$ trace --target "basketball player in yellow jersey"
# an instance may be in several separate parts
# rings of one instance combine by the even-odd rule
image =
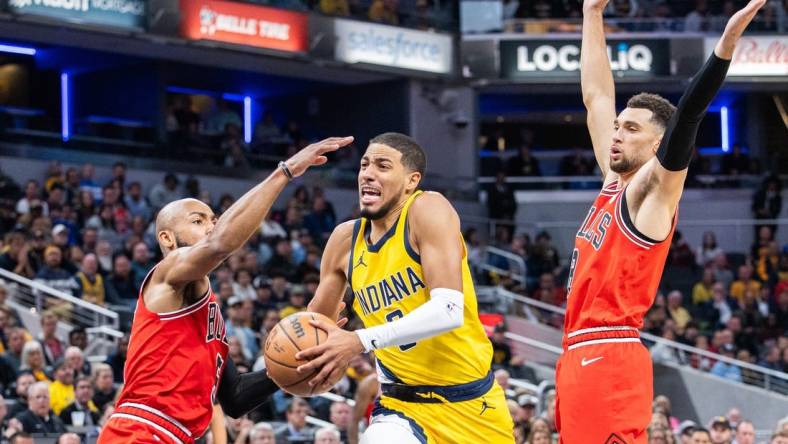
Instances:
[[[312,360],[298,368],[305,375],[319,371],[309,384],[324,390],[344,372],[350,357],[362,352],[374,352],[382,392],[373,410],[371,424],[361,439],[361,444],[462,443],[513,443],[513,425],[502,388],[494,382],[490,369],[492,348],[478,317],[476,300],[458,215],[447,199],[438,193],[417,191],[426,166],[426,157],[420,146],[410,137],[395,133],[385,133],[372,139],[361,161],[358,179],[361,219],[340,224],[331,235],[322,258],[320,283],[309,309],[336,318],[348,283],[355,297],[352,306],[366,327],[352,333],[318,321],[314,325],[329,332],[325,343],[300,352],[296,358]]]

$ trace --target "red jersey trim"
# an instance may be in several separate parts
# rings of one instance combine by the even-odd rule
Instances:
[[[125,402],[118,406],[119,408],[126,407],[131,407],[146,411],[163,419],[167,421],[184,432],[187,436],[191,437],[192,435],[190,431],[178,421],[166,414],[157,409],[142,404],[129,402]]]
[[[193,304],[182,309],[175,311],[162,313],[158,313],[160,320],[173,320],[182,317],[187,316],[192,313],[198,310],[203,306],[209,302],[211,291],[210,286],[209,287],[204,296],[199,300]]]
[[[144,418],[135,415],[124,413],[113,413],[109,418],[119,418],[131,420],[140,422],[150,426],[154,428],[160,432],[164,434],[169,438],[176,444],[184,444],[184,442],[177,437],[171,432],[165,428],[158,424],[154,422]]]
[[[626,198],[623,196],[617,199],[615,211],[615,215],[617,223],[621,229],[621,231],[625,236],[628,239],[634,244],[644,249],[649,250],[655,243],[645,239],[630,229],[627,223],[626,223],[622,214],[622,203]],[[627,191],[623,190],[622,195]]]

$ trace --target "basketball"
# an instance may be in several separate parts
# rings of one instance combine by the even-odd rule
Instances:
[[[320,370],[316,370],[308,374],[299,374],[296,370],[298,366],[306,363],[308,361],[295,359],[296,353],[321,343],[326,339],[328,333],[309,324],[309,320],[321,320],[334,324],[329,318],[319,313],[307,312],[299,312],[282,319],[271,331],[264,345],[264,354],[267,372],[269,376],[280,388],[296,396],[311,396],[319,394],[319,387],[311,387],[307,384]]]

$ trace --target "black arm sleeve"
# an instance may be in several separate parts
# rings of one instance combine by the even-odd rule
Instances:
[[[665,168],[672,171],[680,171],[688,167],[693,153],[698,128],[711,102],[719,90],[726,76],[731,61],[718,58],[713,52],[701,70],[692,80],[688,88],[679,101],[677,110],[669,123],[656,155],[661,165]]]
[[[251,372],[243,374],[239,374],[232,360],[228,360],[221,379],[217,397],[225,414],[233,418],[240,417],[267,401],[272,394],[280,389],[267,375],[266,371]]]

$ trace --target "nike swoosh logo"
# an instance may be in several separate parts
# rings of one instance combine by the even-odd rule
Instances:
[[[587,361],[584,357],[581,361],[581,366],[585,367],[586,366],[602,359],[603,359],[603,355],[599,357],[595,358],[588,360]]]
[[[373,349],[378,349],[378,347],[377,343],[375,339],[373,339],[372,338],[371,343],[373,347]]]

